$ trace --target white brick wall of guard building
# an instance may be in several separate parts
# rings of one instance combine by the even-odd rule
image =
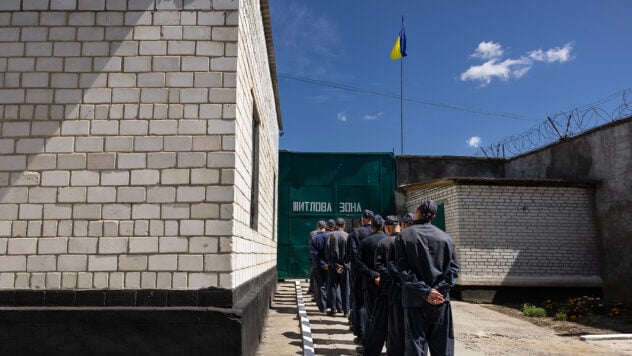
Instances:
[[[279,130],[261,16],[258,1],[216,0],[4,0],[0,2],[0,289],[194,289],[208,287],[234,288],[276,265],[275,218],[274,210]],[[256,231],[250,228],[253,102],[257,108],[261,124],[260,136],[259,223]]]
[[[442,183],[421,185],[406,190],[407,209],[413,211],[422,199],[430,198],[444,204],[446,231],[454,238],[461,269],[458,285],[495,286],[600,286],[598,238],[593,209],[593,187],[543,184],[538,185],[515,183],[491,184],[461,183],[457,180],[447,180]]]

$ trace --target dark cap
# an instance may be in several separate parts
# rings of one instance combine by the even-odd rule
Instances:
[[[402,221],[404,223],[409,224],[407,225],[412,225],[414,221],[414,213],[407,213],[407,214],[403,216]]]
[[[326,224],[328,229],[333,229],[335,225],[335,221],[333,219],[329,219]]]
[[[383,227],[385,222],[383,218],[380,215],[376,215],[371,218],[371,226],[379,227],[379,228]]]
[[[344,218],[337,218],[336,221],[336,225],[339,226],[343,226],[347,223],[346,222]]]
[[[366,209],[362,212],[362,217],[366,219],[370,219],[373,218],[374,214],[373,211]]]
[[[422,216],[429,217],[436,214],[437,210],[437,205],[434,201],[430,200],[424,200],[418,207],[419,212]]]
[[[326,225],[325,221],[321,220],[319,221],[318,221],[316,226],[319,228],[325,228],[326,226]]]
[[[385,221],[385,225],[392,226],[397,225],[399,224],[399,220],[397,216],[391,215],[390,215],[386,217]]]

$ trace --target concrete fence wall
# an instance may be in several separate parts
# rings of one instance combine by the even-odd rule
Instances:
[[[598,243],[594,248],[599,254],[600,272],[604,296],[607,300],[628,302],[632,301],[632,287],[623,281],[632,280],[632,238],[632,184],[628,177],[632,176],[632,118],[627,118],[594,129],[572,138],[551,144],[538,150],[508,160],[455,157],[418,157],[404,156],[398,157],[398,185],[402,186],[452,177],[466,177],[547,180],[563,180],[573,182],[586,182],[595,184],[594,199],[585,203],[592,205],[596,225],[595,234]],[[398,211],[403,211],[404,199],[399,199]]]
[[[601,265],[604,295],[608,300],[632,302],[632,285],[626,281],[632,281],[632,215],[632,173],[632,117],[592,130],[582,135],[509,160],[505,167],[507,178],[554,179],[560,179],[598,182],[595,192],[594,209],[598,224],[598,234],[600,241]]]
[[[471,177],[504,178],[504,159],[496,158],[464,157],[460,156],[397,156],[397,182],[398,186],[427,182],[450,177]]]

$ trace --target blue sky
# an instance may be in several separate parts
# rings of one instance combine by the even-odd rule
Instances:
[[[400,61],[391,61],[389,55],[401,26],[401,15],[405,17],[408,56],[403,61],[403,96],[414,101],[404,101],[404,155],[471,155],[482,153],[476,146],[496,143],[508,136],[521,134],[556,114],[597,101],[621,90],[632,87],[632,28],[628,25],[632,11],[632,1],[624,0],[489,1],[311,0],[270,0],[271,14],[284,133],[280,140],[280,149],[307,152],[400,152],[400,100],[393,97],[363,93],[369,92],[399,95],[400,89]],[[466,110],[455,110],[419,102],[459,107]],[[479,114],[478,110],[512,117]],[[318,86],[301,79],[318,80]],[[338,86],[363,91],[341,90]]]

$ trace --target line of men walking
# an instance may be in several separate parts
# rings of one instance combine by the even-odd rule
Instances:
[[[437,203],[426,199],[417,208],[415,212],[407,214],[402,218],[401,225],[398,217],[389,215],[385,219],[369,210],[363,210],[361,218],[361,226],[355,228],[348,235],[345,231],[345,220],[341,218],[327,222],[319,221],[310,242],[314,299],[320,311],[333,315],[340,313],[349,320],[359,355],[379,355],[385,343],[388,355],[427,355],[429,349],[433,356],[454,354],[454,337],[449,292],[455,285],[459,269],[452,238],[447,234],[431,224],[437,212]]]

